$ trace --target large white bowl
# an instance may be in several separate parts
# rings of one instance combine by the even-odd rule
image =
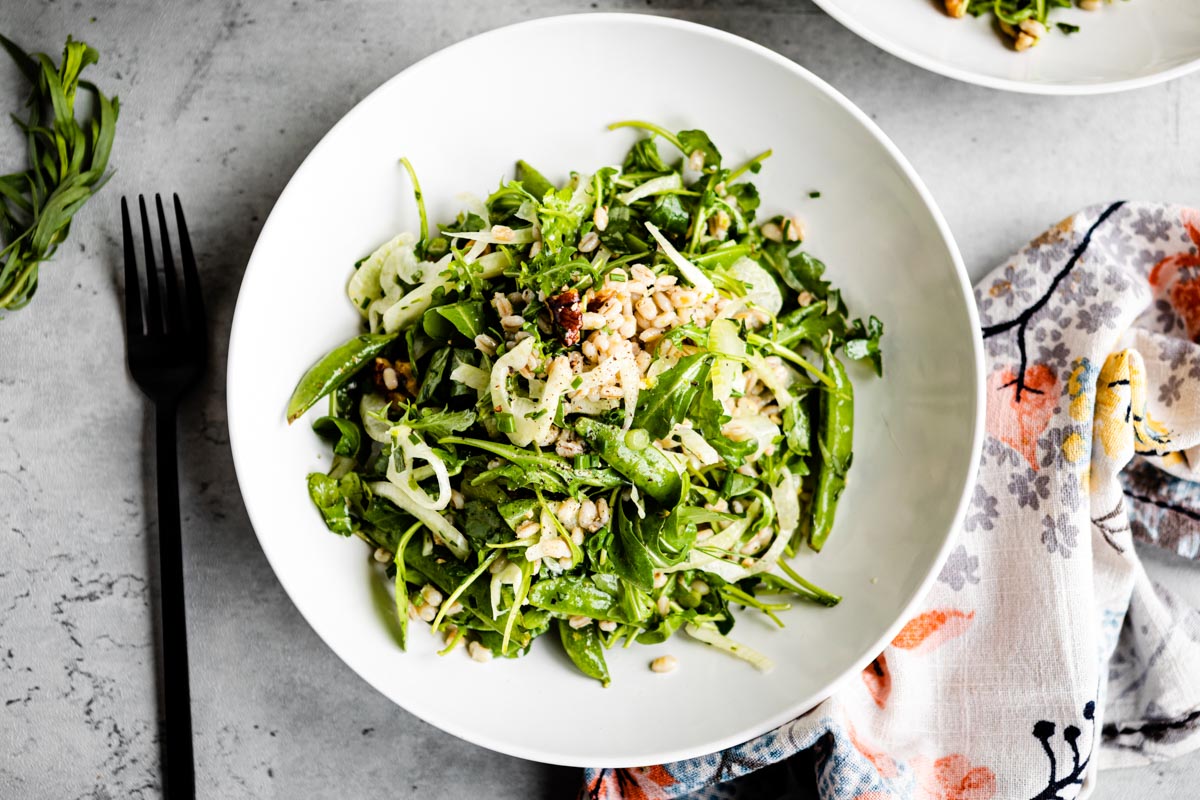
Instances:
[[[1200,68],[1200,3],[1195,0],[1118,0],[1091,13],[1078,8],[1054,10],[1050,21],[1080,25],[1081,32],[1067,37],[1053,27],[1043,42],[1026,52],[1016,52],[996,29],[993,17],[953,19],[945,14],[943,0],[813,0],[846,27],[882,49],[913,64],[956,79],[993,88],[1019,92],[1058,95],[1096,94],[1134,89],[1173,79]]]
[[[494,31],[446,49],[397,75],[352,110],[320,143],[297,171],[268,218],[246,271],[233,325],[228,372],[229,421],[234,458],[247,510],[269,561],[297,607],[327,644],[368,682],[405,709],[457,736],[504,753],[565,765],[630,766],[703,754],[767,731],[824,699],[839,680],[855,674],[892,638],[937,571],[965,503],[981,443],[982,366],[977,320],[963,265],[942,216],[908,163],[868,118],[834,90],[795,64],[755,44],[706,27],[649,16],[596,14],[539,20]],[[306,494],[305,474],[328,466],[327,448],[303,422],[287,427],[284,406],[299,376],[322,354],[356,332],[361,321],[343,293],[354,260],[416,220],[409,187],[396,160],[406,154],[416,166],[435,219],[449,219],[463,190],[485,193],[523,156],[554,177],[618,161],[637,134],[605,131],[606,123],[631,117],[708,130],[730,164],[771,146],[776,152],[756,179],[768,212],[796,211],[807,221],[810,251],[826,260],[854,312],[878,314],[886,324],[886,379],[855,372],[858,402],[854,468],[826,551],[797,558],[798,570],[847,598],[834,610],[802,605],[787,613],[782,631],[745,612],[733,634],[777,661],[769,675],[682,637],[663,645],[611,651],[612,687],[605,689],[575,672],[554,642],[538,642],[526,658],[480,665],[461,653],[438,658],[434,639],[417,626],[407,652],[400,652],[388,628],[390,602],[378,586],[363,544],[327,533]],[[678,655],[682,666],[669,676],[650,673],[647,662],[664,652]]]

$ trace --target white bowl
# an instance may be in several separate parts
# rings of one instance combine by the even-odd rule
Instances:
[[[827,85],[785,58],[737,37],[693,24],[648,16],[596,14],[545,19],[493,31],[451,47],[411,67],[371,94],[334,127],[299,168],[267,220],[246,271],[232,329],[228,373],[229,426],[237,472],[248,513],[271,565],[298,608],[325,642],[368,682],[408,711],[464,739],[512,755],[564,765],[631,766],[701,755],[767,731],[821,701],[839,680],[856,673],[892,638],[938,569],[965,503],[981,442],[982,364],[977,318],[962,263],[943,218],[910,166],[868,118]],[[327,350],[355,333],[361,321],[343,291],[354,261],[400,229],[416,229],[415,207],[397,159],[406,154],[416,167],[434,219],[450,219],[462,190],[485,194],[523,157],[553,177],[618,161],[637,134],[605,131],[607,122],[633,118],[708,130],[731,164],[771,146],[776,152],[757,179],[767,214],[795,210],[807,221],[810,251],[824,259],[855,313],[876,313],[886,324],[886,379],[855,372],[858,410],[854,467],[831,539],[821,555],[804,554],[795,561],[801,573],[847,598],[835,610],[802,605],[785,614],[782,631],[747,612],[733,633],[778,663],[769,675],[682,637],[662,645],[610,651],[611,687],[606,689],[576,673],[554,642],[537,642],[528,657],[480,665],[459,652],[438,658],[436,641],[417,625],[407,653],[399,650],[389,630],[390,600],[375,583],[364,545],[326,532],[306,494],[305,474],[328,467],[328,450],[303,421],[286,426],[284,408],[298,377]],[[664,652],[678,656],[682,666],[670,675],[653,674],[646,665]]]
[[[1027,52],[1016,52],[996,29],[994,17],[952,19],[944,11],[943,0],[814,0],[820,7],[852,31],[891,54],[923,68],[959,80],[1008,91],[1056,95],[1096,94],[1134,89],[1173,79],[1200,68],[1200,3],[1195,0],[1118,0],[1091,13],[1078,8],[1054,10],[1050,21],[1080,25],[1081,31],[1067,37],[1052,26],[1045,40]]]

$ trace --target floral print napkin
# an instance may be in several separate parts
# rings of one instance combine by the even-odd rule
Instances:
[[[957,541],[921,611],[859,677],[806,715],[757,739],[712,756],[639,769],[587,770],[584,798],[799,798],[814,781],[824,800],[991,800],[995,798],[1066,800],[1087,796],[1099,769],[1169,758],[1200,747],[1200,611],[1148,576],[1133,540],[1195,560],[1200,553],[1200,426],[1200,238],[1200,211],[1158,204],[1121,202],[1084,210],[1049,229],[983,280],[976,289],[987,361],[987,433],[977,486]],[[791,758],[786,767],[757,771]]]

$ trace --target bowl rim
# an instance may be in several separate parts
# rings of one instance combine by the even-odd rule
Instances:
[[[853,33],[887,53],[928,71],[962,82],[997,90],[1025,94],[1052,96],[1092,96],[1130,91],[1168,82],[1200,69],[1200,55],[1192,60],[1158,72],[1137,77],[1091,84],[1080,84],[1060,82],[1034,82],[995,77],[943,62],[898,43],[868,28],[843,9],[838,0],[812,0],[823,11]]]
[[[891,139],[857,106],[819,77],[785,56],[738,35],[694,22],[648,14],[621,12],[586,12],[538,18],[495,28],[449,45],[409,65],[361,99],[338,120],[305,157],[279,195],[258,236],[241,281],[230,330],[226,377],[226,413],[235,472],[240,490],[248,456],[240,449],[238,433],[246,424],[232,403],[235,393],[230,391],[244,360],[238,343],[246,339],[252,324],[243,312],[242,287],[258,263],[259,247],[277,222],[276,210],[292,185],[306,172],[336,132],[354,118],[368,102],[415,67],[447,58],[481,40],[510,33],[597,20],[681,30],[736,46],[768,60],[798,76],[852,116],[888,154],[924,204],[951,259],[971,328],[974,372],[974,409],[971,448],[952,521],[944,532],[942,542],[925,575],[903,605],[895,620],[869,649],[824,688],[797,699],[767,718],[699,746],[665,748],[633,758],[610,759],[604,763],[587,762],[571,755],[554,752],[552,742],[536,748],[511,743],[477,733],[452,720],[433,720],[406,708],[409,713],[458,738],[503,754],[539,762],[572,767],[630,767],[677,761],[713,753],[755,738],[815,708],[871,662],[895,636],[918,608],[946,560],[967,511],[971,490],[975,482],[984,434],[985,362],[980,324],[969,277],[951,230],[927,187]],[[277,568],[269,546],[259,531],[259,520],[267,520],[268,510],[258,507],[242,492],[247,516],[274,575],[297,610],[326,646],[376,691],[396,703],[380,685],[358,671],[347,654],[326,640],[295,599],[301,587],[291,585]]]

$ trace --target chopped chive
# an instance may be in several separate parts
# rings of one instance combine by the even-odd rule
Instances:
[[[508,434],[515,433],[516,429],[515,418],[511,413],[502,413],[496,414],[496,420],[497,428],[500,432]]]

